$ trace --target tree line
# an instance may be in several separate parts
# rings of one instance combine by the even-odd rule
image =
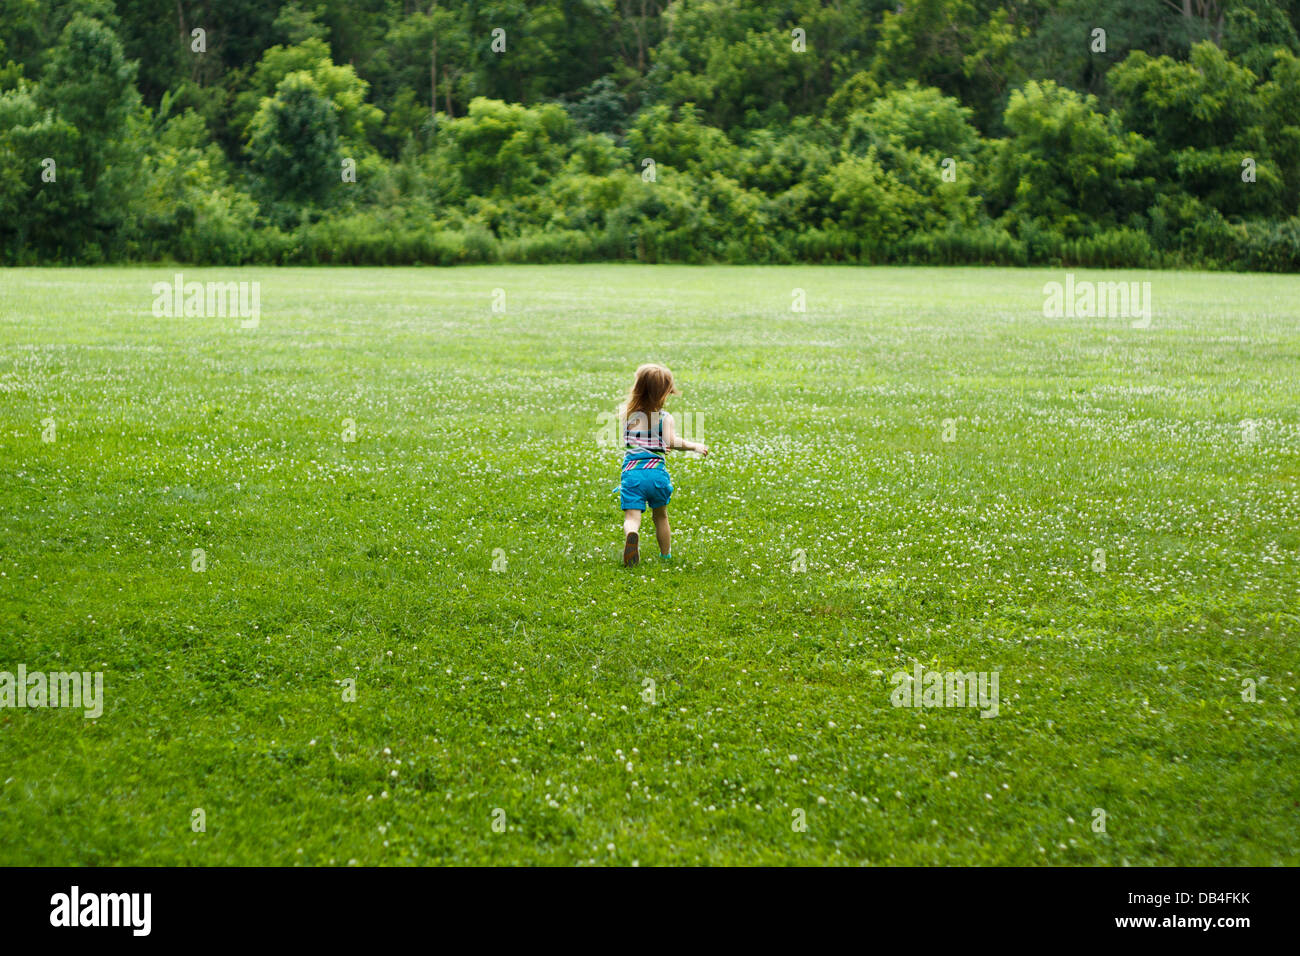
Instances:
[[[472,2],[441,0],[0,0],[0,261],[10,264],[111,262],[437,264],[495,261],[1050,263],[1297,271],[1300,260],[1300,0],[563,0]]]

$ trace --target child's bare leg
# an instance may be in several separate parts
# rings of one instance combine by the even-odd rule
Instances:
[[[638,532],[642,521],[642,511],[625,508],[624,529],[624,541],[623,561],[624,567],[632,567],[639,563],[639,536]]]
[[[666,507],[652,508],[652,515],[656,531],[656,535],[661,555],[671,555],[671,531]]]

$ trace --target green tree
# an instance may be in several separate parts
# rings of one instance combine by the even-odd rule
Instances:
[[[322,93],[310,72],[301,71],[288,74],[277,86],[274,97],[265,99],[251,123],[248,149],[253,169],[262,179],[264,189],[270,199],[282,205],[279,218],[291,219],[294,215],[283,206],[290,205],[301,207],[324,202],[335,184],[341,181],[340,170],[338,108]],[[299,217],[305,216],[307,209],[298,208]]]
[[[668,166],[679,170],[716,171],[734,177],[739,173],[740,152],[722,131],[704,122],[703,111],[690,102],[675,110],[664,104],[655,105],[643,111],[627,134],[626,143],[638,165],[650,158],[658,166]]]
[[[352,155],[365,155],[372,151],[372,141],[380,129],[384,118],[381,109],[367,102],[369,84],[359,77],[351,65],[336,65],[331,58],[329,44],[318,38],[311,38],[295,46],[272,46],[259,60],[248,86],[235,100],[234,112],[236,122],[241,123],[247,137],[251,137],[254,119],[267,99],[278,92],[283,81],[292,74],[302,72],[309,76],[316,91],[333,105],[337,114],[336,125],[340,145]]]
[[[1064,0],[1045,4],[1031,22],[1031,34],[1016,50],[1028,76],[1039,80],[1052,79],[1062,86],[1099,96],[1105,104],[1108,91],[1105,80],[1109,70],[1137,49],[1154,56],[1167,55],[1185,59],[1192,42],[1180,17],[1174,15],[1164,0]]]
[[[531,108],[478,97],[470,103],[468,115],[448,122],[439,147],[438,164],[446,180],[459,182],[461,190],[452,195],[473,195],[506,198],[532,193],[546,185],[562,166],[575,131],[572,122],[562,107],[552,104]]]
[[[1275,214],[1280,217],[1300,215],[1300,58],[1283,49],[1275,52],[1275,62],[1270,71],[1272,78],[1258,90],[1262,114],[1266,120],[1265,132],[1269,147],[1269,160],[1274,168],[1280,187],[1280,195]]]
[[[1036,4],[1011,0],[913,0],[883,14],[879,41],[872,59],[871,73],[882,88],[914,79],[954,96],[972,109],[981,129],[995,128],[1008,90],[1027,77],[1017,54],[1018,44],[1028,36],[1027,14]]]
[[[852,152],[862,153],[869,146],[885,149],[918,150],[934,156],[973,160],[979,147],[979,134],[970,124],[972,110],[934,88],[922,88],[914,81],[909,81],[904,88],[890,91],[850,118],[845,135],[845,148]]]
[[[1153,57],[1139,50],[1112,69],[1108,81],[1119,98],[1120,110],[1126,125],[1149,136],[1161,150],[1171,151],[1189,147],[1225,146],[1231,144],[1242,131],[1258,122],[1258,107],[1252,96],[1255,78],[1250,71],[1231,61],[1221,49],[1204,41],[1192,47],[1190,60],[1184,63],[1167,56]]]
[[[1269,129],[1277,126],[1265,111],[1269,105],[1286,113],[1285,83],[1274,88],[1272,101],[1257,94],[1255,74],[1230,59],[1224,50],[1207,41],[1194,44],[1188,63],[1165,57],[1152,58],[1139,50],[1111,70],[1110,79],[1127,126],[1149,138],[1164,159],[1164,190],[1174,189],[1205,202],[1227,215],[1268,215],[1286,192],[1277,160],[1269,141],[1286,150],[1286,136],[1271,137]],[[1254,162],[1256,182],[1242,182],[1243,161]]]
[[[1265,74],[1271,68],[1274,52],[1280,49],[1293,53],[1300,52],[1300,46],[1295,25],[1290,20],[1284,7],[1273,0],[1240,0],[1227,9],[1222,46],[1226,53],[1257,74]]]
[[[134,85],[134,67],[124,57],[122,45],[110,27],[79,13],[68,23],[46,61],[41,83],[32,91],[29,105],[26,92],[18,92],[8,107],[15,120],[7,135],[11,155],[21,164],[20,175],[26,187],[19,202],[27,222],[24,241],[43,254],[96,260],[123,252],[121,228],[130,194],[126,187],[135,174],[134,143],[128,122],[140,103]],[[40,164],[48,160],[53,163],[54,180],[42,179]]]
[[[231,171],[222,151],[212,140],[202,117],[191,109],[168,117],[169,100],[165,97],[161,109],[150,129],[132,204],[131,229],[132,239],[147,257],[158,258],[169,256],[185,261],[236,263],[244,261],[252,252],[257,206],[249,196],[232,186]]]
[[[671,4],[664,12],[665,38],[653,52],[647,82],[657,102],[675,107],[691,102],[700,109],[703,120],[734,135],[739,129],[783,125],[793,117],[820,112],[833,92],[852,74],[865,68],[875,38],[880,12],[895,5],[887,0],[848,0],[830,5],[809,0],[776,3],[769,0],[698,0]]]
[[[68,225],[83,222],[89,200],[82,172],[69,159],[79,147],[77,132],[71,125],[38,106],[30,84],[20,83],[15,89],[0,93],[0,257],[9,263],[28,264],[46,259],[75,258],[81,250],[77,232]],[[42,178],[47,168],[56,177],[53,183]]]
[[[1030,81],[1012,94],[1003,120],[1011,135],[999,143],[996,153],[991,198],[995,212],[1005,208],[1008,223],[1022,231],[1027,228],[1068,238],[1082,237],[1098,230],[1123,226],[1145,209],[1153,195],[1154,183],[1147,174],[1152,153],[1150,144],[1135,133],[1125,131],[1117,115],[1098,112],[1096,100],[1057,86],[1053,81]]]

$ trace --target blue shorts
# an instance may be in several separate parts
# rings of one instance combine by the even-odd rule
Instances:
[[[622,472],[620,488],[621,509],[645,511],[647,507],[656,508],[667,506],[674,490],[666,467],[661,465],[653,468],[634,468]]]

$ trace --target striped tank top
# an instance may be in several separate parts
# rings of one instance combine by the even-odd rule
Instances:
[[[627,449],[622,470],[644,469],[665,467],[665,452],[666,448],[663,437],[663,422],[668,413],[661,411],[647,415],[641,412],[631,412],[624,423],[624,442]]]

